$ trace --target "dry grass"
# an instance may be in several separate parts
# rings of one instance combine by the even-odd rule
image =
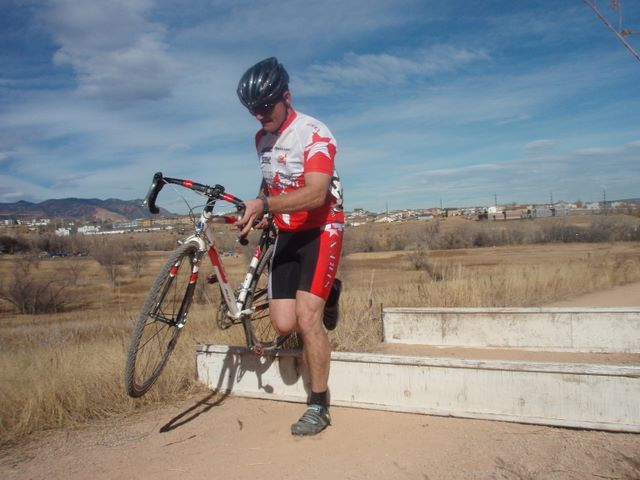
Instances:
[[[383,307],[403,306],[456,307],[516,307],[539,306],[573,296],[640,280],[640,243],[618,243],[589,245],[581,244],[563,244],[436,251],[426,252],[433,267],[426,270],[414,270],[410,252],[357,253],[346,257],[341,268],[344,288],[341,300],[341,325],[331,336],[334,348],[345,350],[369,349],[381,341],[381,329],[380,312]]]
[[[94,419],[123,414],[152,405],[175,401],[201,388],[195,378],[193,350],[197,343],[243,343],[242,336],[230,331],[219,332],[214,324],[219,294],[210,286],[192,308],[190,320],[174,354],[158,384],[142,400],[133,400],[126,396],[122,383],[125,355],[138,310],[157,271],[166,259],[166,251],[147,252],[145,273],[138,279],[128,266],[114,288],[98,264],[89,257],[41,260],[36,275],[54,276],[69,272],[67,293],[71,294],[67,312],[47,315],[18,315],[5,304],[0,319],[0,445],[18,441],[35,432],[80,424]],[[352,254],[345,257],[340,272],[344,286],[339,327],[329,335],[334,348],[345,350],[368,350],[381,340],[380,308],[384,306],[526,306],[543,304],[577,294],[640,280],[640,242],[609,244],[562,244],[437,251],[418,251],[416,255],[426,255],[431,268],[416,271],[409,251]],[[239,282],[245,267],[245,258],[225,257],[228,274]],[[6,276],[14,267],[14,258],[1,256],[0,275]]]

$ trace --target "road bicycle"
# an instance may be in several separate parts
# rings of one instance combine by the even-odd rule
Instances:
[[[195,226],[195,232],[183,241],[170,255],[152,287],[136,323],[127,356],[125,371],[125,389],[131,397],[141,397],[152,387],[164,368],[187,322],[189,311],[200,275],[200,270],[206,255],[212,264],[213,272],[205,281],[209,284],[218,283],[221,299],[216,318],[218,327],[225,329],[237,324],[242,326],[247,347],[259,355],[266,355],[281,347],[294,348],[298,345],[294,334],[280,336],[272,325],[269,317],[268,290],[268,278],[276,231],[270,217],[267,226],[262,232],[243,281],[237,289],[233,288],[226,274],[221,255],[216,247],[212,225],[217,223],[234,224],[237,217],[232,214],[213,214],[216,202],[223,201],[232,204],[238,213],[244,209],[244,201],[228,193],[222,185],[209,186],[188,180],[165,177],[159,171],[154,177],[144,202],[152,214],[160,213],[156,203],[157,196],[165,184],[175,184],[192,190],[206,197],[206,201]]]

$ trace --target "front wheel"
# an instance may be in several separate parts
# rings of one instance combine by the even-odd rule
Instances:
[[[125,369],[125,388],[130,397],[140,397],[150,389],[161,373],[175,347],[181,331],[186,321],[189,307],[193,296],[196,284],[193,273],[193,267],[198,260],[198,246],[194,243],[187,243],[174,250],[152,287],[137,321],[129,349]]]

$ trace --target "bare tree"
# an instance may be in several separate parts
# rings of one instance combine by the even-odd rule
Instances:
[[[91,253],[94,259],[100,264],[107,274],[108,278],[114,287],[117,283],[122,271],[122,267],[129,259],[129,253],[121,242],[119,242],[114,239],[100,239],[92,246]]]
[[[616,12],[618,19],[618,27],[613,26],[601,12],[598,8],[594,0],[583,0],[583,2],[591,8],[594,12],[616,36],[630,52],[634,55],[636,59],[640,61],[640,55],[630,44],[626,38],[632,35],[636,35],[637,33],[623,26],[622,9],[620,0],[610,0],[610,8]]]
[[[131,267],[133,271],[136,275],[140,275],[141,271],[146,265],[147,261],[146,252],[147,248],[145,244],[139,242],[135,242],[132,246],[128,254],[129,259]]]

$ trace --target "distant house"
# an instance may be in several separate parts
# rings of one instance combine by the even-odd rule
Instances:
[[[71,230],[67,228],[59,228],[55,230],[55,235],[60,237],[69,236],[70,236]]]
[[[100,231],[100,227],[96,226],[89,225],[85,226],[82,226],[77,229],[77,232],[84,235],[90,235],[98,233]]]

